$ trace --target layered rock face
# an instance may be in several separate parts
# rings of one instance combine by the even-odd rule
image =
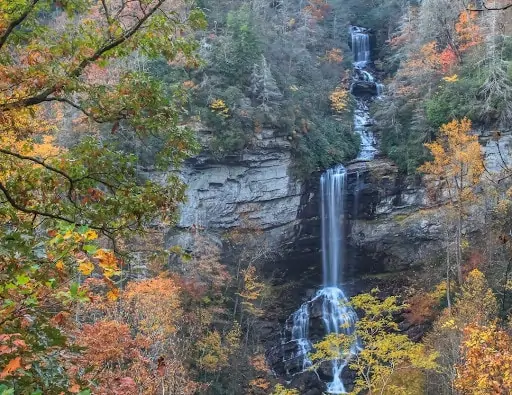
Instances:
[[[255,229],[268,247],[277,250],[283,242],[292,239],[299,221],[298,214],[305,191],[304,184],[291,176],[292,164],[291,144],[286,137],[278,136],[271,130],[263,130],[256,137],[250,147],[238,155],[228,156],[219,161],[205,152],[187,161],[183,167],[180,176],[187,185],[187,201],[180,208],[181,214],[177,229],[173,231],[168,240],[168,244],[180,244],[185,247],[189,244],[187,234],[197,229],[204,230],[209,234],[219,236],[225,232],[236,229]],[[200,130],[201,139],[208,139],[208,133]]]
[[[188,187],[187,195],[188,201],[182,206],[179,227],[184,231],[198,227],[218,234],[233,229],[260,229],[267,243],[285,254],[284,265],[293,262],[293,269],[298,275],[305,266],[300,264],[300,260],[307,261],[307,265],[319,265],[320,232],[318,190],[318,180],[314,178],[304,183],[293,178],[291,144],[284,136],[276,136],[272,130],[264,130],[251,147],[238,156],[234,156],[218,161],[205,153],[187,161],[181,174]],[[402,178],[393,164],[385,159],[377,159],[371,162],[357,162],[347,165],[347,231],[350,253],[357,260],[372,260],[380,263],[380,269],[387,269],[387,262],[393,262],[393,268],[404,267],[437,252],[445,236],[442,229],[444,213],[438,208],[442,202],[442,196],[433,196],[419,178]],[[496,141],[490,136],[483,135],[481,140],[486,157],[486,166],[489,171],[499,172],[503,166],[500,154],[507,159],[512,142],[512,136],[507,135]],[[481,220],[475,211],[473,226],[468,232],[476,230]],[[178,241],[173,237],[170,242]]]
[[[193,226],[218,229],[229,229],[235,227],[242,227],[248,223],[264,230],[290,225],[296,220],[302,191],[302,184],[290,177],[291,160],[290,143],[282,137],[275,137],[273,131],[265,129],[255,141],[252,148],[248,149],[238,156],[229,157],[221,162],[215,161],[211,156],[205,155],[198,156],[187,162],[182,171],[182,176],[188,186],[187,201],[182,207],[179,226],[185,228]]]

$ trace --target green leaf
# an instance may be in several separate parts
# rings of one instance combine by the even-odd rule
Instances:
[[[96,253],[98,248],[94,245],[84,245],[83,248],[83,250],[87,253],[91,255]]]
[[[70,294],[72,297],[76,297],[78,293],[79,285],[78,283],[72,283],[70,287]]]
[[[16,281],[17,285],[23,285],[27,284],[30,280],[31,279],[27,276],[23,274],[21,275],[16,276]]]

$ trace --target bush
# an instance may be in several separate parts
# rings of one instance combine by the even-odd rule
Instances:
[[[474,121],[478,120],[475,110],[479,104],[477,99],[478,91],[481,82],[472,75],[467,77],[463,77],[459,80],[455,82],[441,82],[440,88],[433,96],[433,97],[425,102],[425,110],[429,125],[437,129],[443,124],[450,122],[453,119],[461,119],[466,117]]]
[[[359,136],[351,131],[348,125],[330,118],[324,118],[316,117],[308,127],[307,133],[296,137],[297,141],[295,149],[295,154],[297,159],[295,167],[296,175],[302,178],[307,176],[316,171],[320,171],[356,157],[359,150],[360,142]]]

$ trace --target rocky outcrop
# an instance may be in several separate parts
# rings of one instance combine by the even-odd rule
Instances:
[[[351,94],[357,97],[361,97],[368,98],[376,96],[379,94],[376,82],[370,81],[357,81],[352,83],[350,91],[351,91]]]
[[[284,244],[293,238],[298,221],[298,212],[301,206],[305,189],[304,184],[292,177],[292,154],[290,141],[284,136],[279,136],[272,130],[263,130],[255,136],[251,145],[239,154],[228,156],[220,160],[205,151],[185,162],[179,175],[187,186],[186,201],[180,208],[180,218],[177,227],[170,232],[167,239],[169,245],[180,245],[188,250],[192,243],[191,233],[199,229],[203,230],[217,243],[222,243],[221,235],[233,229],[239,230],[248,229],[255,231],[263,244],[268,248],[277,251]],[[210,132],[200,127],[196,128],[201,141],[205,143],[211,136]]]
[[[185,231],[191,228],[204,228],[219,234],[228,230],[244,228],[261,230],[267,243],[285,255],[280,262],[272,261],[272,265],[282,265],[282,269],[304,281],[303,274],[311,267],[316,267],[318,273],[306,279],[313,284],[318,281],[320,269],[320,223],[319,219],[318,176],[302,183],[291,176],[292,160],[291,145],[286,137],[276,135],[272,130],[263,130],[254,141],[253,145],[237,156],[231,156],[219,161],[204,153],[189,160],[184,167],[181,176],[188,186],[187,196],[188,200],[182,207],[179,228]],[[347,234],[349,238],[349,255],[357,264],[358,270],[404,268],[428,256],[438,253],[445,237],[443,228],[444,212],[439,208],[444,197],[430,193],[436,188],[426,188],[419,177],[402,178],[395,166],[385,158],[371,161],[359,161],[347,165]],[[481,139],[486,157],[486,168],[492,172],[500,171],[503,167],[503,160],[510,157],[509,152],[512,145],[512,136],[508,134],[497,139],[492,135],[482,134]],[[475,232],[481,221],[476,210],[467,233]],[[182,243],[174,234],[169,243]]]
[[[276,137],[272,130],[263,130],[253,146],[236,156],[231,156],[219,162],[207,154],[197,156],[187,162],[182,171],[182,177],[187,185],[187,202],[182,205],[179,227],[186,228],[193,226],[218,229],[228,229],[236,227],[242,227],[246,224],[265,230],[292,224],[296,220],[302,192],[302,184],[290,177],[291,159],[290,143],[282,137]]]

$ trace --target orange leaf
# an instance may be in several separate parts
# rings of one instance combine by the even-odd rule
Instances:
[[[9,361],[9,362],[0,374],[0,379],[4,379],[10,375],[15,371],[20,368],[21,368],[21,357],[17,357],[13,359]]]
[[[119,289],[115,288],[111,290],[107,293],[107,298],[112,301],[114,301],[118,299],[119,295]]]
[[[55,265],[56,268],[60,271],[62,271],[64,268],[64,264],[62,260],[59,260]]]

